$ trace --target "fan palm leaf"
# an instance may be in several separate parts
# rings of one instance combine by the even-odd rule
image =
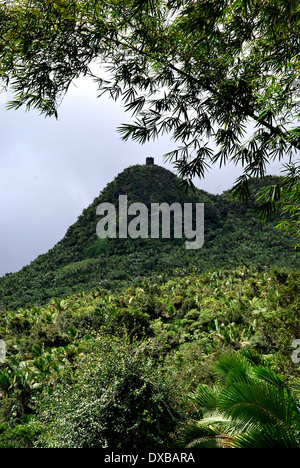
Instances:
[[[263,429],[259,431],[257,430],[249,431],[236,437],[231,447],[238,448],[299,448],[299,441],[293,432],[289,430],[287,431],[284,427],[278,426],[265,425]]]
[[[188,447],[216,446],[220,447],[259,448],[299,448],[300,422],[300,414],[297,400],[287,386],[282,378],[269,368],[260,364],[256,365],[259,361],[249,354],[247,360],[247,352],[242,355],[237,353],[222,356],[216,364],[216,374],[219,381],[218,386],[211,388],[201,384],[192,395],[193,401],[198,404],[203,416],[202,420],[197,423],[193,422],[188,433]]]

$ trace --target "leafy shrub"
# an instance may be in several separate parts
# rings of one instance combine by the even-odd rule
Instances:
[[[170,353],[165,360],[165,367],[169,369],[172,374],[172,379],[174,383],[178,388],[182,388],[182,392],[190,391],[196,388],[199,382],[209,384],[213,383],[214,378],[213,361],[214,363],[213,344],[211,339],[208,338],[197,341],[184,343]],[[208,352],[212,353],[209,355],[206,353]]]
[[[134,336],[138,338],[142,338],[143,336],[151,334],[151,327],[150,329],[151,322],[150,317],[147,313],[143,313],[138,309],[121,308],[115,310],[111,313],[107,319],[105,327],[106,330],[112,333],[118,333],[120,330],[123,334],[125,329],[129,335]]]
[[[174,391],[166,382],[141,345],[130,344],[127,339],[101,336],[85,349],[81,359],[77,364],[77,370],[73,379],[66,378],[62,385],[57,385],[50,397],[45,397],[41,409],[40,419],[47,431],[39,440],[35,446],[46,448],[131,448],[129,449],[156,447],[167,448],[173,445],[174,432],[181,416]]]
[[[37,424],[33,421],[27,421],[24,417],[24,420],[19,423],[12,426],[5,423],[0,424],[0,448],[33,448],[34,442],[41,432],[41,430]]]
[[[28,318],[20,314],[17,314],[17,315],[10,317],[9,321],[8,328],[11,334],[15,334],[17,335],[30,332],[29,331],[31,326],[30,322]]]

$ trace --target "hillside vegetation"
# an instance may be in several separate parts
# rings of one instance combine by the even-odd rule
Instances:
[[[294,398],[299,396],[299,366],[292,361],[292,341],[300,336],[299,301],[300,274],[279,272],[265,273],[242,268],[197,274],[193,270],[188,274],[178,271],[174,277],[156,282],[144,281],[137,287],[129,287],[123,293],[115,294],[99,289],[89,293],[79,293],[64,299],[53,298],[48,304],[0,314],[0,336],[7,344],[7,362],[1,365],[0,384],[1,390],[0,447],[117,447],[121,448],[160,447],[183,447],[190,436],[189,430],[202,415],[202,404],[192,399],[201,386],[215,388],[218,378],[215,365],[222,356],[234,353],[242,359],[251,356],[251,363],[263,363],[272,372],[281,375]]]
[[[235,268],[241,266],[260,268],[268,268],[273,267],[298,269],[300,265],[299,256],[295,251],[291,242],[282,232],[274,229],[274,223],[262,224],[251,214],[255,206],[254,196],[262,185],[274,183],[278,178],[268,177],[265,181],[253,180],[251,188],[252,198],[248,206],[242,206],[238,203],[230,202],[226,193],[216,196],[199,190],[186,196],[179,190],[179,179],[171,172],[157,165],[149,166],[135,165],[126,169],[107,185],[101,193],[68,230],[64,238],[45,254],[41,255],[29,265],[16,273],[6,275],[0,279],[0,308],[14,309],[27,305],[42,304],[54,297],[65,297],[79,291],[86,292],[96,287],[117,291],[121,290],[132,284],[139,284],[142,278],[152,278],[154,281],[159,274],[173,275],[175,268],[187,268],[193,264],[199,272],[223,268]],[[124,194],[128,196],[128,204],[135,202],[143,203],[150,209],[150,203],[194,203],[205,203],[205,222],[204,245],[200,250],[186,250],[184,243],[186,238],[178,239],[98,239],[96,232],[97,221],[96,208],[100,203],[109,202],[118,207],[118,196]]]
[[[178,189],[178,178],[159,166],[132,166],[117,176],[82,214],[57,245],[19,272],[0,278],[0,343],[5,343],[5,359],[0,355],[0,448],[113,448],[128,449],[206,447],[295,448],[300,446],[299,378],[300,352],[294,346],[300,335],[300,280],[299,255],[288,238],[270,224],[262,225],[253,216],[254,200],[246,207],[230,202],[226,194],[215,196],[199,190],[185,197]],[[96,234],[96,206],[105,201],[117,204],[119,194],[127,194],[129,203],[180,202],[205,202],[205,242],[202,249],[189,251],[184,248],[185,239],[99,239]],[[251,188],[253,196],[264,182],[254,180]]]

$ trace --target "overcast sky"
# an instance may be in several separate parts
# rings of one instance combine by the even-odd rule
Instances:
[[[0,158],[0,277],[6,273],[17,271],[32,261],[39,255],[46,252],[62,239],[70,225],[74,223],[82,212],[99,194],[110,181],[128,166],[135,164],[144,164],[146,156],[154,156],[155,163],[172,170],[172,166],[164,163],[162,155],[176,147],[166,138],[142,146],[132,142],[123,142],[116,130],[118,125],[129,121],[129,115],[124,113],[122,103],[116,103],[104,97],[97,99],[96,85],[87,78],[81,78],[70,90],[59,110],[59,119],[46,118],[35,111],[25,112],[23,108],[15,111],[5,109],[6,95],[0,95],[0,113],[1,135]],[[198,187],[211,193],[221,193],[231,187],[240,173],[239,169],[232,166],[227,166],[221,170],[215,169],[209,172],[205,180],[194,181]],[[274,174],[279,174],[279,164],[274,164],[268,172]]]

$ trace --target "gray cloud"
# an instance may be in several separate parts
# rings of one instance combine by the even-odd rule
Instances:
[[[130,165],[144,163],[147,156],[155,156],[155,163],[172,170],[172,166],[164,163],[162,155],[175,147],[167,138],[143,146],[130,142],[122,142],[116,130],[117,126],[129,119],[128,115],[124,113],[121,103],[96,98],[97,94],[96,88],[91,82],[79,80],[78,86],[71,89],[60,108],[58,121],[40,116],[35,110],[27,113],[22,109],[15,111],[6,111],[4,102],[0,102],[1,144],[0,157],[0,277],[8,272],[16,271],[53,247],[64,235],[68,227],[73,224],[81,213],[116,175]],[[195,181],[197,186],[211,193],[220,193],[230,188],[240,172],[240,168],[229,165],[221,170],[213,169],[203,181]],[[271,168],[271,173],[278,173],[279,164]]]

